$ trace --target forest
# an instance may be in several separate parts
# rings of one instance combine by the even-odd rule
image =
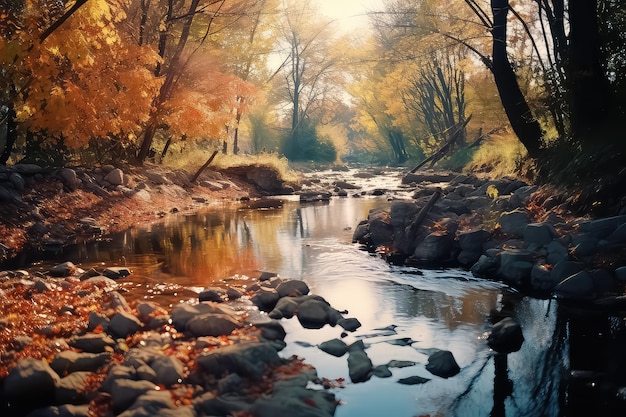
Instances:
[[[369,27],[344,31],[341,22],[326,17],[313,0],[1,0],[0,5],[0,62],[0,163],[33,162],[46,165],[87,165],[121,160],[139,164],[146,162],[191,161],[195,155],[219,150],[225,154],[275,154],[290,161],[349,162],[414,166],[418,164],[487,173],[493,176],[514,174],[575,187],[592,187],[593,193],[612,194],[625,182],[622,126],[626,89],[626,14],[623,0],[575,1],[553,0],[521,0],[385,1],[383,9],[367,11]]]

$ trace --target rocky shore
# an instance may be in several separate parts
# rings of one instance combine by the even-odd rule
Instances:
[[[373,210],[356,228],[353,239],[373,251],[378,251],[390,262],[420,266],[459,266],[467,268],[477,277],[500,280],[531,294],[593,304],[606,308],[625,309],[624,285],[626,281],[626,210],[618,211],[615,216],[594,219],[576,214],[575,201],[553,193],[550,189],[529,185],[519,180],[503,179],[495,181],[483,180],[470,175],[432,172],[409,174],[403,178],[403,183],[415,189],[413,199],[392,201],[389,208]]]

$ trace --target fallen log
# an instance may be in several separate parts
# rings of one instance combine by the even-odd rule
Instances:
[[[189,182],[194,183],[204,170],[208,167],[215,157],[219,151],[215,150],[208,160],[203,165],[191,178]]]
[[[426,217],[431,208],[432,208],[441,195],[441,189],[438,188],[433,194],[429,200],[419,212],[416,217],[411,224],[407,227],[406,232],[409,241],[413,241],[417,235],[417,231],[419,227]]]

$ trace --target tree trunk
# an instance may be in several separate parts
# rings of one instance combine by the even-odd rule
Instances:
[[[7,129],[6,134],[6,140],[4,148],[0,154],[0,165],[6,165],[12,151],[14,145],[17,139],[17,131],[16,114],[13,107],[13,103],[10,103],[8,112],[6,117],[7,117],[6,125]]]
[[[569,56],[567,74],[572,131],[575,138],[589,140],[595,129],[605,124],[609,111],[605,106],[609,101],[607,85],[600,62],[600,44],[598,28],[597,7],[596,1],[586,1],[579,0],[569,2],[569,15],[570,35]]]
[[[538,122],[534,117],[518,83],[515,73],[508,59],[506,50],[507,42],[507,16],[509,9],[509,0],[491,0],[491,5],[494,23],[492,31],[493,43],[493,65],[492,70],[501,101],[515,134],[527,150],[530,157],[534,158],[539,155],[542,141],[542,131]]]

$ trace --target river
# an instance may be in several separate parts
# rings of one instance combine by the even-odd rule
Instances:
[[[390,205],[386,197],[334,197],[328,202],[301,204],[298,199],[287,197],[282,208],[269,210],[248,210],[234,205],[220,204],[194,214],[178,214],[147,227],[137,227],[99,242],[71,247],[54,260],[70,260],[84,268],[101,265],[127,265],[134,273],[122,282],[128,297],[150,299],[169,305],[193,298],[199,290],[207,286],[232,282],[245,285],[261,271],[272,271],[283,277],[306,280],[313,294],[322,295],[335,309],[348,311],[347,317],[357,317],[363,326],[342,339],[347,343],[363,340],[374,365],[388,364],[390,360],[411,361],[416,365],[393,369],[390,378],[373,377],[364,383],[350,383],[346,357],[336,358],[321,351],[316,345],[329,339],[341,337],[342,328],[303,329],[297,319],[281,320],[287,332],[287,346],[281,353],[285,358],[295,354],[316,367],[320,377],[345,380],[344,387],[332,389],[342,403],[337,409],[336,417],[489,416],[540,416],[583,415],[584,408],[572,408],[572,393],[589,391],[573,391],[566,378],[570,363],[568,323],[554,301],[525,297],[501,283],[478,279],[462,269],[420,269],[390,265],[351,242],[354,228],[370,209]],[[526,339],[520,351],[508,355],[504,362],[495,360],[486,343],[492,310],[503,310],[520,322]],[[461,369],[460,374],[447,379],[432,375],[425,368],[428,356],[434,349],[444,349],[452,352]],[[420,376],[431,380],[420,385],[402,385],[397,380],[411,376]],[[589,337],[578,345],[584,348],[596,342]],[[402,198],[402,189],[397,189],[393,194]]]

